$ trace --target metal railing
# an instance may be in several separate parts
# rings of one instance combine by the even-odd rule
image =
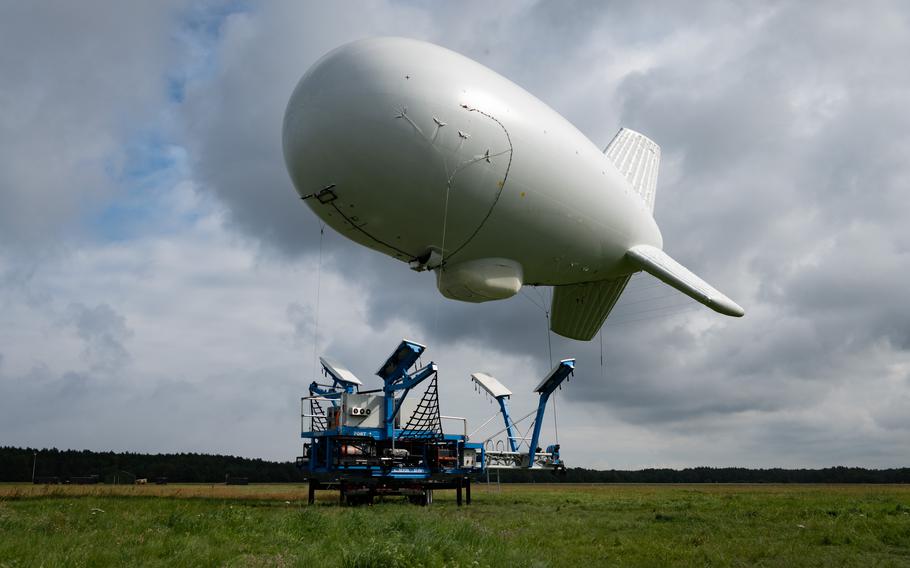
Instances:
[[[467,422],[467,418],[463,417],[440,415],[440,418],[444,420],[455,420],[462,421],[463,425],[463,434],[466,440],[468,439]]]

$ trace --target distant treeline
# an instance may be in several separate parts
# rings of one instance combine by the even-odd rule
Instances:
[[[224,482],[226,477],[245,478],[254,483],[275,482],[302,482],[306,477],[290,462],[275,462],[231,456],[189,453],[171,454],[150,454],[0,447],[0,482],[30,481],[36,451],[37,455],[36,476],[40,478],[56,477],[63,481],[73,478],[97,475],[103,483],[112,483],[115,479],[122,483],[132,482],[133,478],[145,478],[152,482],[158,478],[166,478],[170,482],[196,482],[213,483]],[[602,470],[570,468],[561,476],[547,471],[503,470],[498,473],[501,482],[520,483],[551,483],[555,482],[578,483],[910,483],[910,468],[885,469],[881,470],[847,467],[835,467],[820,469],[763,469],[699,467],[686,469]],[[497,480],[497,471],[490,474],[491,481]]]
[[[130,483],[134,478],[145,478],[152,482],[158,478],[165,478],[170,482],[204,482],[209,483],[224,482],[226,476],[246,478],[251,482],[281,482],[300,481],[304,479],[294,464],[289,462],[275,462],[231,456],[189,453],[171,454],[153,454],[102,452],[67,450],[0,447],[0,481],[31,481],[34,458],[37,451],[36,478],[58,477],[62,483],[71,478],[98,475],[103,483],[113,483],[115,479],[122,483]]]

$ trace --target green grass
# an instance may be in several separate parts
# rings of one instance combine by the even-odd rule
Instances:
[[[0,485],[0,566],[383,566],[728,566],[910,566],[910,486],[811,486],[669,485],[531,486],[475,487],[473,505],[458,509],[450,492],[437,492],[435,504],[423,509],[393,497],[371,507],[343,508],[335,504],[336,494],[322,492],[318,504],[307,507],[302,486],[261,486],[239,487],[186,486],[113,488],[40,488]]]

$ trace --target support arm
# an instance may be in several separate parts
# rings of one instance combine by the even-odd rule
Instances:
[[[337,405],[337,400],[340,399],[342,392],[344,392],[331,387],[324,388],[314,381],[310,386],[309,389],[311,396],[320,396],[331,401],[333,405]]]
[[[511,451],[514,452],[519,452],[519,443],[509,411],[507,402],[508,396],[501,396],[497,398],[503,418]]]
[[[411,390],[420,383],[437,372],[438,368],[433,361],[426,366],[409,376],[405,375],[403,379],[398,382],[386,385],[383,390],[388,393],[400,390]]]
[[[549,397],[561,384],[565,380],[574,372],[575,363],[575,359],[566,359],[559,362],[554,368],[541,382],[535,390],[540,395],[529,452],[529,457],[528,468],[533,468],[535,456],[537,452],[538,443],[546,406]]]
[[[385,424],[386,436],[390,439],[394,437],[394,418],[398,413],[403,402],[409,391],[428,378],[436,373],[438,368],[434,362],[430,362],[429,364],[417,371],[413,375],[409,375],[405,372],[399,374],[394,378],[384,379],[386,383],[383,388],[385,395],[384,407],[385,409]],[[395,399],[395,392],[405,391],[396,403]]]
[[[512,452],[519,452],[519,440],[515,431],[513,422],[509,412],[507,399],[512,395],[512,391],[507,388],[494,377],[486,373],[480,372],[472,373],[471,379],[475,384],[491,396],[496,399],[499,404],[501,413],[504,421],[510,448]]]

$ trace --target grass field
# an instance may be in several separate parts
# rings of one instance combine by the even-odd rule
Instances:
[[[306,485],[37,486],[0,483],[0,567],[27,566],[511,566],[910,566],[910,486],[700,485],[531,485],[475,486],[472,506],[456,508],[453,492],[437,492],[433,506],[421,509],[394,497],[370,507],[343,508],[336,505],[337,493],[320,493],[317,505],[306,506]]]

